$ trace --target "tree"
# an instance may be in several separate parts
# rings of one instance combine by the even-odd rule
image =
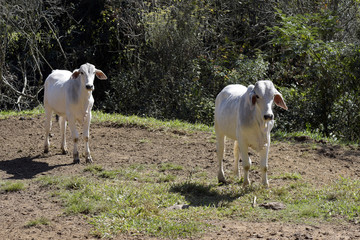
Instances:
[[[9,1],[1,0],[0,9],[0,43],[1,47],[0,58],[0,74],[1,72],[0,87],[1,109],[11,108],[15,107],[19,109],[28,108],[37,104],[38,95],[42,88],[44,78],[42,72],[44,63],[51,67],[44,55],[50,47],[49,43],[56,35],[51,25],[52,18],[61,13],[62,8],[58,7],[59,1],[55,0],[39,1],[41,0],[19,1]],[[52,30],[52,34],[47,33]]]

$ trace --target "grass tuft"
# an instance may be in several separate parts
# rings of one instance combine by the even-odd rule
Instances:
[[[85,167],[84,172],[90,172],[94,174],[96,174],[102,172],[104,170],[102,166],[94,164],[92,165],[88,165],[90,166]]]
[[[28,221],[25,225],[25,227],[32,227],[42,225],[48,225],[50,224],[50,220],[44,217],[40,217],[40,218]]]
[[[284,173],[278,176],[273,176],[270,178],[275,179],[290,180],[298,180],[302,179],[301,175],[298,173]]]
[[[92,111],[92,122],[109,122],[114,123],[120,125],[144,127],[144,128],[153,129],[169,130],[174,131],[185,131],[189,132],[196,131],[213,132],[213,126],[208,126],[204,124],[192,124],[177,120],[162,121],[154,118],[146,117],[146,118],[135,116],[126,116],[119,114],[111,114],[105,113],[98,111]],[[144,139],[139,142],[146,142],[146,139]]]
[[[20,191],[25,189],[25,184],[22,182],[18,181],[14,182],[10,181],[5,181],[7,182],[0,183],[0,191],[7,192],[15,192]]]
[[[161,172],[165,172],[167,170],[171,171],[172,170],[176,171],[183,170],[183,166],[172,163],[163,163],[159,165],[159,171]]]

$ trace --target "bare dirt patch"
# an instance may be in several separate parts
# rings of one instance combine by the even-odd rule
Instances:
[[[69,154],[60,156],[60,145],[58,125],[54,121],[52,133],[50,154],[43,154],[43,146],[44,136],[42,115],[33,117],[14,117],[4,120],[0,120],[0,175],[1,181],[10,180],[22,180],[28,183],[26,189],[18,192],[8,193],[0,193],[0,239],[93,239],[91,232],[92,227],[87,221],[86,216],[71,216],[65,214],[60,204],[35,182],[31,180],[42,175],[84,175],[85,161],[83,156],[80,164],[72,165],[72,142],[68,142]],[[91,125],[91,149],[94,162],[108,169],[116,169],[133,164],[157,164],[169,162],[181,165],[186,169],[201,168],[212,178],[216,177],[217,164],[214,139],[211,133],[204,133],[200,132],[190,133],[143,129],[134,127],[119,127],[110,123],[103,123]],[[300,173],[303,179],[317,186],[327,185],[341,176],[352,179],[360,179],[360,149],[351,146],[345,147],[335,146],[325,143],[316,143],[310,139],[304,138],[294,143],[278,142],[272,143],[269,160],[270,175],[279,175],[283,173]],[[360,239],[360,227],[358,223],[327,224],[321,223],[315,225],[282,223],[274,222],[260,223],[244,222],[235,219],[223,221],[208,221],[216,227],[203,235],[202,239]],[[225,166],[227,177],[232,167],[231,141],[227,146]],[[30,221],[42,217],[48,218],[49,224],[30,227],[25,225]],[[284,179],[274,179],[270,183],[271,187],[286,184]],[[260,182],[260,174],[255,170],[250,173],[252,181]],[[258,164],[257,155],[251,154],[254,165]],[[133,236],[121,235],[118,239],[134,239]],[[83,145],[81,141],[79,152],[83,152]],[[181,171],[181,174],[190,175],[188,171]],[[142,235],[141,239],[148,238]]]

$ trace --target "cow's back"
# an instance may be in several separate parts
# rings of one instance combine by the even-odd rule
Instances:
[[[54,70],[47,78],[44,85],[44,103],[46,107],[50,107],[56,113],[62,116],[65,116],[66,112],[66,99],[65,95],[66,95],[67,84],[66,84],[69,80],[72,74],[70,71],[64,70]]]
[[[217,95],[215,103],[215,131],[219,132],[232,139],[236,139],[236,126],[238,118],[239,108],[243,95],[247,92],[247,87],[237,84],[235,85],[228,85]]]

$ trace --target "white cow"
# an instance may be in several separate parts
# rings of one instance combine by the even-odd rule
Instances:
[[[83,137],[85,141],[85,152],[86,162],[92,162],[92,158],[90,154],[89,143],[89,132],[91,116],[91,111],[94,101],[92,94],[94,88],[93,81],[94,83],[95,74],[99,79],[103,80],[107,79],[106,75],[100,70],[96,69],[94,65],[87,63],[82,65],[77,69],[72,72],[65,70],[54,70],[47,78],[44,85],[44,104],[46,121],[45,124],[46,135],[45,136],[44,153],[49,152],[49,135],[51,128],[51,118],[53,112],[60,116],[59,120],[61,136],[61,147],[63,155],[67,153],[66,140],[66,123],[68,120],[74,144],[73,156],[75,164],[80,162],[77,146],[79,135],[76,129],[76,121],[83,125]]]
[[[262,175],[262,183],[268,188],[268,180],[267,176],[268,164],[268,156],[270,144],[270,132],[274,124],[274,117],[272,109],[273,102],[278,106],[284,109],[288,109],[280,93],[275,88],[270,80],[256,82],[255,86],[251,85],[247,87],[240,85],[230,85],[226,87],[218,94],[215,104],[215,128],[217,143],[217,156],[219,164],[218,175],[218,181],[221,183],[226,183],[223,168],[224,138],[226,137],[235,140],[234,147],[234,156],[235,160],[234,169],[234,173],[238,176],[240,175],[238,166],[239,158],[239,152],[243,162],[244,176],[244,187],[250,184],[248,173],[251,166],[251,161],[248,155],[248,146],[256,151],[260,152],[260,163]]]

